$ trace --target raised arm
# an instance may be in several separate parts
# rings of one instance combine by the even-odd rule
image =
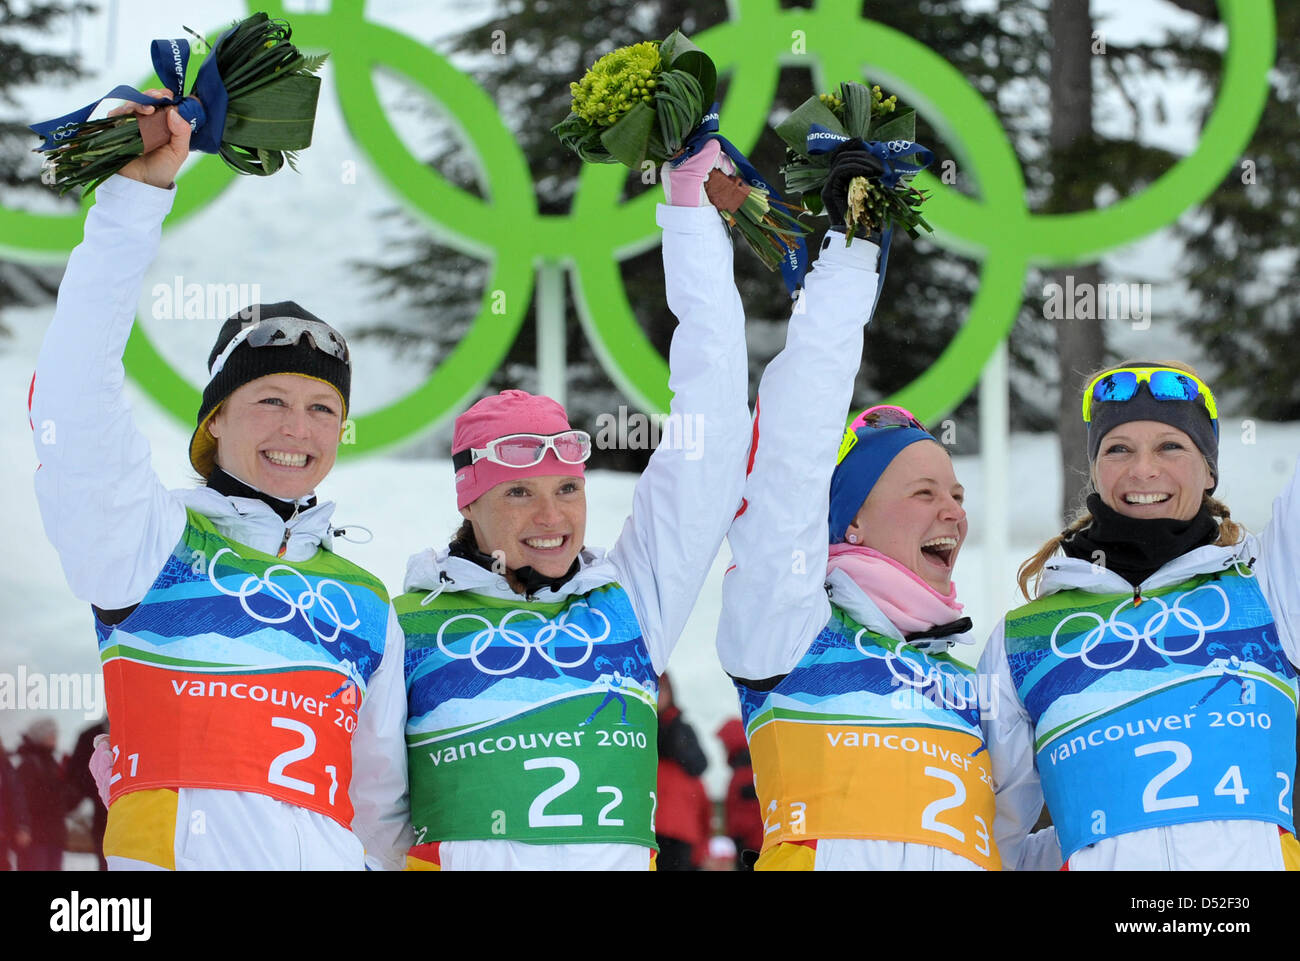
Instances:
[[[124,393],[123,351],[130,332],[143,276],[157,252],[162,221],[171,208],[175,192],[152,184],[169,185],[188,147],[189,127],[172,112],[172,141],[133,163],[98,188],[96,202],[87,215],[83,242],[72,252],[59,291],[55,316],[39,354],[31,412],[39,467],[34,483],[46,533],[58,552],[73,594],[106,610],[127,607],[141,601],[184,529],[184,506],[170,497],[151,468],[149,444],[133,422]]]
[[[1280,640],[1293,665],[1300,665],[1300,548],[1296,539],[1300,536],[1300,463],[1298,463],[1286,487],[1275,500],[1270,521],[1258,539],[1259,565],[1258,570],[1262,571],[1262,586],[1278,627]]]
[[[824,586],[827,564],[829,487],[862,353],[863,331],[876,296],[878,247],[860,238],[846,248],[843,234],[829,232],[790,321],[784,350],[770,362],[759,385],[753,463],[744,490],[744,507],[728,533],[734,564],[724,580],[722,613],[718,633],[718,653],[723,668],[733,677],[758,681],[790,672],[830,616]]]
[[[636,486],[632,513],[610,555],[621,571],[656,670],[662,674],[740,502],[751,425],[747,391],[748,377],[743,308],[734,283],[731,241],[714,207],[658,206],[657,221],[663,229],[663,253],[668,305],[679,321],[669,352],[671,400],[669,420],[658,447]]]

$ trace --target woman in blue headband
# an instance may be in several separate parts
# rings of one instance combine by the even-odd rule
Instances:
[[[877,283],[875,245],[841,242],[845,163],[837,161],[823,198],[834,224],[804,293],[804,308],[791,319],[786,348],[769,365],[761,381],[745,501],[728,534],[735,559],[725,581],[717,652],[738,688],[765,826],[758,869],[970,869],[999,867],[992,837],[994,799],[979,727],[973,672],[946,653],[971,627],[957,603],[951,572],[967,532],[962,492],[946,450],[905,411],[891,406],[867,410],[845,434],[843,427]]]
[[[1021,566],[1019,585],[1032,602],[1009,613],[990,639],[979,668],[991,676],[994,698],[984,723],[997,787],[996,841],[1009,865],[1080,869],[1279,869],[1300,867],[1291,807],[1295,756],[1297,639],[1289,620],[1300,607],[1300,584],[1296,577],[1296,480],[1275,504],[1272,520],[1260,538],[1246,534],[1211,495],[1218,483],[1218,416],[1213,394],[1192,369],[1180,364],[1136,362],[1101,371],[1090,380],[1083,399],[1093,491],[1083,515]],[[1054,826],[1024,844],[1045,802]]]

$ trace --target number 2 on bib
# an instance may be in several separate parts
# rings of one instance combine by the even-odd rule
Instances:
[[[938,820],[936,816],[947,810],[960,807],[966,801],[966,788],[961,779],[953,772],[932,766],[928,766],[923,769],[926,776],[946,782],[955,789],[951,795],[937,799],[926,806],[922,813],[922,827],[928,830],[939,832],[959,842],[965,842],[965,834],[957,828]]]
[[[316,735],[312,728],[304,723],[293,719],[281,717],[272,717],[270,722],[272,727],[294,731],[303,737],[303,743],[299,746],[283,752],[272,759],[267,776],[268,782],[313,796],[315,792],[315,784],[285,774],[284,770],[290,764],[310,757],[316,749]],[[333,803],[334,789],[330,791],[330,803]]]
[[[580,785],[581,771],[579,765],[571,759],[562,757],[540,757],[526,760],[523,764],[524,771],[554,769],[561,772],[560,779],[538,793],[528,807],[528,823],[531,828],[581,827],[584,823],[583,813],[561,813],[547,808],[564,796]],[[622,827],[626,824],[624,818],[614,814],[622,804],[625,796],[621,788],[610,785],[595,786],[596,795],[601,796],[597,803],[609,799],[601,805],[595,821],[596,825],[604,827]],[[582,802],[571,798],[569,803],[577,805]]]

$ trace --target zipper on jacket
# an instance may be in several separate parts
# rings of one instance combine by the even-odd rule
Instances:
[[[287,550],[287,546],[290,539],[291,533],[289,526],[298,515],[300,505],[295,504],[295,508],[289,519],[285,523],[285,528],[282,541],[276,554],[277,558],[283,558]]]
[[[1133,601],[1135,607],[1139,606],[1142,600],[1141,595],[1141,590],[1140,585],[1134,587],[1134,596]]]

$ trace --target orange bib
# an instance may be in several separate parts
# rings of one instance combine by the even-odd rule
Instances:
[[[357,723],[356,689],[337,672],[317,668],[249,673],[203,673],[151,666],[117,656],[104,665],[114,756],[109,802],[130,791],[181,786],[260,793],[322,813],[349,828],[353,813],[347,789],[351,776],[351,737]]]
[[[918,843],[947,849],[989,870],[1000,869],[998,855],[990,840],[995,807],[986,751],[971,757],[982,746],[979,739],[963,732],[935,727],[900,725],[845,726],[777,720],[760,727],[750,739],[755,778],[764,817],[764,850],[780,842],[806,841],[815,838],[854,838]]]

